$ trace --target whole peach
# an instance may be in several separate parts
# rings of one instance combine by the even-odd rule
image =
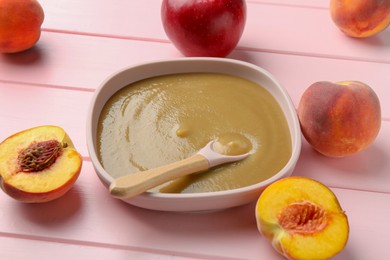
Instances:
[[[35,0],[0,0],[0,53],[12,53],[24,51],[34,46],[40,37],[41,31],[41,25],[44,19],[44,12],[40,4]]]
[[[372,36],[386,29],[390,23],[390,0],[330,0],[330,9],[331,17],[340,30],[351,37],[363,38]]]
[[[313,84],[303,93],[297,110],[303,135],[312,147],[319,152],[327,156],[334,157],[341,157],[357,153],[365,148],[374,141],[381,127],[381,111],[379,99],[373,89],[361,82],[355,81],[348,81],[335,83],[322,81]]]

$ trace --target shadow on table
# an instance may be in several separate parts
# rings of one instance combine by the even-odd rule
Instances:
[[[317,179],[325,184],[338,187],[357,189],[370,190],[375,187],[377,191],[381,191],[385,192],[389,190],[387,184],[390,179],[386,170],[388,167],[389,161],[386,152],[378,142],[372,144],[364,150],[352,155],[340,158],[333,158],[324,156],[317,152],[304,140],[302,147],[301,155],[293,174],[309,177]]]
[[[389,28],[371,37],[365,38],[355,38],[349,37],[349,40],[354,41],[355,44],[366,45],[375,48],[382,46],[390,46],[390,30]]]
[[[33,65],[42,61],[43,59],[43,54],[42,50],[39,46],[35,46],[25,51],[20,52],[16,53],[2,54],[1,55],[0,59],[7,63],[16,65],[21,66],[28,66]]]
[[[20,203],[18,208],[20,211],[21,216],[36,224],[43,225],[48,227],[53,226],[58,226],[67,222],[82,208],[82,203],[78,186],[74,185],[71,190],[61,197],[55,200],[48,202],[44,203],[30,204]]]

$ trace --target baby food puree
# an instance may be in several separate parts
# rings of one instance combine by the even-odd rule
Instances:
[[[249,151],[251,155],[245,160],[216,167],[208,171],[180,178],[159,186],[153,191],[169,193],[189,193],[227,190],[251,185],[266,179],[275,174],[283,168],[291,156],[291,139],[286,119],[278,103],[269,92],[257,84],[246,79],[230,75],[211,73],[184,73],[150,78],[133,83],[123,88],[113,95],[105,105],[99,118],[98,141],[99,159],[107,172],[115,178],[177,161],[191,156],[213,139],[218,142],[217,150],[222,153],[233,155],[241,154]]]

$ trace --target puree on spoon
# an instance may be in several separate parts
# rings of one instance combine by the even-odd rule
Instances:
[[[184,73],[150,78],[133,83],[116,92],[105,105],[99,118],[98,141],[99,159],[107,172],[115,178],[139,171],[143,171],[190,157],[211,140],[216,140],[220,145],[220,152],[233,155],[250,151],[252,155],[243,161],[219,166],[205,172],[179,178],[158,187],[153,191],[171,193],[186,193],[220,191],[252,185],[270,177],[282,169],[291,157],[291,139],[287,122],[279,105],[269,92],[257,84],[246,79],[230,75],[213,73]]]
[[[250,140],[243,135],[239,134],[225,133],[217,137],[213,147],[215,151],[221,154],[226,155],[234,156],[236,155],[240,155],[251,152],[252,148],[252,145]]]

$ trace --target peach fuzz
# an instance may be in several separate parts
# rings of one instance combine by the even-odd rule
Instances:
[[[257,202],[256,209],[256,217],[258,230],[265,238],[271,242],[275,250],[284,256],[289,259],[328,259],[336,255],[346,246],[349,235],[349,225],[347,216],[341,207],[338,200],[333,192],[323,184],[315,180],[304,177],[292,176],[276,181],[267,187],[260,196]]]
[[[308,142],[314,149],[323,154],[330,157],[341,157],[354,154],[366,148],[374,141],[380,130],[381,124],[381,109],[379,100],[375,92],[367,85],[361,82],[355,81],[349,81],[334,83],[325,81],[321,81],[313,84],[305,90],[302,96],[297,109],[298,117],[300,122],[303,135]]]
[[[62,128],[55,126],[39,126],[19,132],[9,137],[0,143],[0,185],[4,192],[11,197],[21,202],[36,203],[47,202],[58,198],[64,195],[73,185],[80,173],[82,165],[82,159],[79,153],[75,149],[72,142],[69,137]]]
[[[0,0],[0,53],[14,53],[26,50],[34,46],[40,38],[41,32],[41,25],[44,19],[44,12],[38,1],[34,0]]]
[[[375,35],[387,28],[390,23],[390,0],[330,0],[330,10],[331,18],[339,29],[347,35],[352,37],[363,38]]]

